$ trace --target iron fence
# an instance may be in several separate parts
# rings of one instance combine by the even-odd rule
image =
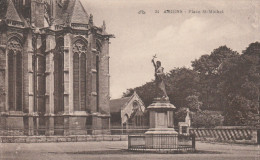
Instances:
[[[153,134],[151,135],[128,135],[128,149],[133,151],[137,150],[146,151],[164,151],[162,150],[171,151],[182,151],[184,150],[195,151],[195,135],[174,135],[168,134],[170,135],[164,134]]]

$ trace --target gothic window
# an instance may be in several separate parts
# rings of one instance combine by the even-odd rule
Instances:
[[[38,112],[40,115],[44,115],[45,113],[45,92],[46,94],[45,86],[46,88],[45,83],[46,85],[45,78],[46,78],[44,74],[45,72],[45,65],[46,67],[45,57],[41,55],[40,55],[38,56],[37,57],[37,76],[38,74],[37,79],[37,95],[38,103],[37,101],[38,105],[37,103],[38,108]]]
[[[74,111],[85,111],[86,109],[86,94],[87,96],[86,88],[87,84],[86,79],[87,64],[87,60],[86,55],[87,57],[86,43],[81,40],[77,40],[73,45],[73,71],[73,91],[74,97],[73,95],[74,101]]]
[[[7,50],[8,74],[8,102],[9,110],[12,111],[22,111],[22,80],[23,82],[22,75],[22,51],[22,47],[20,41],[16,38],[12,38],[8,41]]]
[[[80,56],[80,107],[81,111],[84,111],[85,110],[86,102],[86,57],[85,53],[82,53]]]
[[[79,108],[79,57],[78,53],[74,53],[73,58],[73,88],[74,94],[73,92],[74,96],[74,110],[77,110],[78,112]]]
[[[16,104],[17,108],[15,108],[19,111],[23,110],[22,109],[22,95],[21,97],[22,93],[22,54],[19,52],[17,52],[16,57]]]
[[[0,83],[1,81],[0,86],[0,97],[1,95],[0,100],[0,112],[3,112],[5,109],[5,76],[6,70],[5,72],[6,62],[5,53],[1,48],[0,50]]]
[[[14,55],[13,51],[11,51],[13,50],[9,51],[8,56],[8,98],[9,110],[15,110],[15,105],[14,101],[15,97],[14,82]]]
[[[63,78],[63,66],[64,66],[63,62],[64,56],[63,51],[64,41],[63,39],[59,39],[56,44],[56,48],[54,56],[54,113],[56,114],[60,112],[64,111],[63,102],[63,95],[64,91],[63,87],[64,83]]]

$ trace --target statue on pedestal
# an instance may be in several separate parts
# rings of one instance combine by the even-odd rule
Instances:
[[[153,64],[155,68],[155,79],[157,87],[158,88],[163,92],[163,96],[161,98],[162,100],[166,100],[168,101],[169,99],[167,95],[167,93],[165,87],[164,79],[165,75],[163,71],[165,69],[161,66],[161,62],[160,61],[156,61],[156,64],[154,60],[156,57],[157,59],[156,55],[154,55],[152,61]]]

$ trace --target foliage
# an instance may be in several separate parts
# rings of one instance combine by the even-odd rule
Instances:
[[[200,80],[200,88],[199,93],[201,94],[200,98],[203,104],[203,109],[220,110],[222,110],[223,105],[222,100],[222,96],[220,92],[218,92],[217,86],[219,82],[219,69],[222,68],[223,62],[231,58],[239,56],[237,52],[233,51],[229,48],[226,46],[220,46],[220,47],[216,49],[209,55],[204,55],[194,61],[190,62],[192,63],[193,70],[197,72],[199,74]]]
[[[192,127],[198,128],[203,127],[208,128],[212,128],[214,127],[223,125],[223,123],[224,117],[219,112],[215,111],[211,111],[205,110],[206,111],[192,112],[191,117],[191,123]]]
[[[166,89],[171,103],[175,105],[178,108],[182,107],[186,107],[188,102],[187,102],[186,98],[191,95],[196,94],[197,94],[199,80],[198,74],[194,71],[190,69],[184,68],[176,68],[172,70],[167,74],[165,79],[166,83]],[[143,101],[146,106],[148,106],[152,103],[154,98],[156,98],[157,94],[157,89],[156,85],[154,81],[151,81],[139,87],[137,87],[133,89],[128,89],[124,94],[123,92],[123,97],[126,97],[132,95],[135,90],[137,94],[138,94]]]
[[[167,92],[171,102],[173,104],[178,108],[185,107],[187,107],[188,103],[186,99],[188,96],[200,94],[198,92],[199,88],[199,82],[200,80],[198,74],[194,71],[190,69],[186,68],[182,67],[184,68],[176,68],[170,71],[170,72],[167,76],[166,80],[167,88]]]
[[[259,67],[260,55],[259,53],[260,49],[260,43],[256,42],[249,45],[249,47],[245,50],[241,56],[229,59],[223,64],[223,68],[221,70],[220,78],[220,82],[218,86],[219,91],[225,98],[224,105],[225,103],[226,108],[224,108],[225,115],[225,125],[250,125],[252,126],[257,124],[259,118],[257,115],[259,112],[259,104],[258,100],[260,92],[259,93],[260,81],[260,74],[259,76],[260,71]]]
[[[196,126],[202,126],[206,127],[218,125],[221,125],[223,117],[219,115],[210,114],[207,110],[216,111],[222,111],[224,118],[224,125],[249,125],[251,126],[260,125],[259,109],[260,83],[260,42],[256,42],[251,44],[240,54],[239,54],[226,46],[221,46],[214,50],[209,54],[203,55],[191,62],[192,66],[192,69],[186,68],[173,68],[166,76],[166,89],[171,103],[176,106],[177,110],[175,119],[177,120],[185,118],[186,113],[184,108],[189,108],[193,113],[193,118],[192,123]],[[126,96],[133,93],[134,89],[144,102],[146,106],[150,105],[156,96],[156,88],[154,80],[143,85],[127,91],[123,96]]]
[[[175,126],[179,125],[178,124],[178,122],[184,122],[187,114],[187,108],[186,108],[182,107],[184,108],[180,108],[175,112],[174,121],[175,123],[176,121]]]
[[[142,100],[144,102],[145,106],[149,106],[153,101],[153,100],[156,96],[156,85],[154,81],[150,82],[149,82],[139,87],[137,87],[133,89],[128,89],[124,94],[123,92],[123,97],[126,97],[131,96],[134,92],[135,90],[136,92]]]
[[[195,112],[200,111],[201,105],[202,107],[202,102],[199,101],[199,97],[196,95],[190,95],[192,96],[188,96],[186,99],[186,100],[188,103],[188,105],[187,105],[190,110],[191,111]]]

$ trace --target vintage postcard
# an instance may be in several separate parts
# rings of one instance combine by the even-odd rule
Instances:
[[[242,159],[260,160],[260,1],[255,0],[88,0],[0,0],[0,160],[18,160],[95,159]]]

